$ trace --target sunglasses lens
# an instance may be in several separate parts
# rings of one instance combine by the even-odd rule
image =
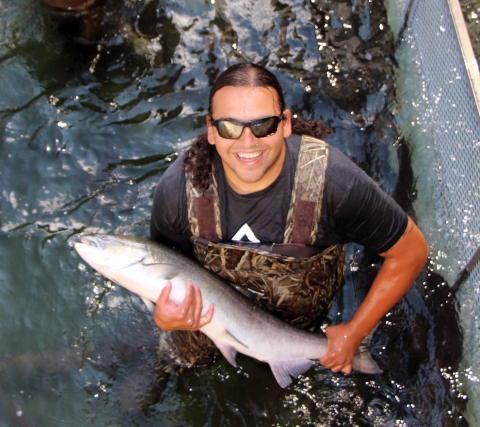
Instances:
[[[220,136],[227,139],[239,139],[245,127],[248,126],[254,135],[258,138],[269,136],[276,133],[279,121],[283,119],[283,115],[275,118],[275,116],[249,122],[239,122],[227,120],[213,120],[212,122],[217,129]]]
[[[256,123],[252,123],[250,127],[253,133],[257,137],[265,137],[271,135],[275,133],[277,129],[278,119],[275,117],[272,117],[259,121]]]
[[[241,136],[244,126],[239,124],[224,120],[218,122],[217,128],[220,136],[223,138],[232,139],[237,139]]]

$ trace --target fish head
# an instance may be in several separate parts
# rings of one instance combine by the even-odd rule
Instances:
[[[144,239],[137,238],[133,236],[119,236],[96,234],[98,235],[84,235],[80,237],[80,241],[74,244],[75,249],[85,262],[100,272],[121,270],[143,261],[149,252],[147,245]]]
[[[185,294],[185,279],[179,279],[180,271],[173,258],[163,259],[161,247],[145,238],[130,236],[98,235],[85,235],[80,237],[80,241],[74,244],[75,249],[84,261],[109,280],[139,295],[151,310],[167,281],[174,280],[178,281],[170,294],[170,299],[176,303],[180,303],[183,299]],[[168,259],[173,262],[167,263]]]

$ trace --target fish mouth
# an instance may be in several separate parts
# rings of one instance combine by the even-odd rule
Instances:
[[[80,236],[80,242],[85,245],[89,246],[98,247],[98,244],[95,239],[92,239],[91,236],[87,235],[83,236]]]
[[[92,256],[98,257],[105,252],[104,251],[105,247],[102,245],[98,235],[84,235],[79,237],[79,242],[74,242],[74,248],[84,260],[90,263]]]
[[[111,270],[120,270],[126,268],[143,261],[148,254],[148,249],[144,242],[131,236],[121,236],[97,234],[79,236],[80,242],[74,243],[74,248],[84,260],[98,270],[100,265],[107,267]]]
[[[100,249],[102,249],[106,246],[102,243],[108,240],[108,236],[90,235],[82,235],[84,236],[80,236],[80,242],[85,245],[88,246],[94,247]]]

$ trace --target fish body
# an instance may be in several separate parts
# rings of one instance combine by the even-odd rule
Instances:
[[[281,387],[287,387],[292,380],[308,370],[327,351],[327,338],[322,332],[312,333],[297,328],[279,319],[251,301],[222,279],[206,270],[197,262],[172,249],[146,239],[130,236],[96,235],[85,235],[80,238],[81,243],[75,243],[75,249],[84,260],[102,275],[121,286],[139,295],[153,312],[154,305],[167,281],[171,281],[173,287],[169,298],[178,305],[183,301],[186,289],[185,282],[190,280],[201,289],[205,313],[211,303],[215,304],[213,319],[199,330],[209,336],[231,365],[236,366],[235,356],[238,352],[269,364],[276,379]],[[365,347],[368,343],[368,339],[354,358],[353,368],[360,372],[374,374],[382,372]]]

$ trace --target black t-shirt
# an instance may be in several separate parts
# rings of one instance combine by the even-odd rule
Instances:
[[[330,147],[320,221],[315,245],[328,246],[337,243],[355,242],[379,253],[385,252],[393,246],[403,234],[406,228],[408,217],[392,198],[380,189],[378,185],[350,160],[337,149]],[[215,167],[220,202],[222,235],[223,240],[230,240],[246,223],[256,239],[263,243],[282,243],[294,179],[301,137],[293,134],[287,141],[286,157],[281,173],[275,182],[263,190],[245,195],[238,194],[230,186],[225,177],[220,157],[215,157]],[[177,248],[187,253],[191,251],[189,239],[191,235],[186,198],[186,181],[182,166],[184,156],[180,156],[168,169],[162,177],[155,191],[151,221],[151,238]]]

